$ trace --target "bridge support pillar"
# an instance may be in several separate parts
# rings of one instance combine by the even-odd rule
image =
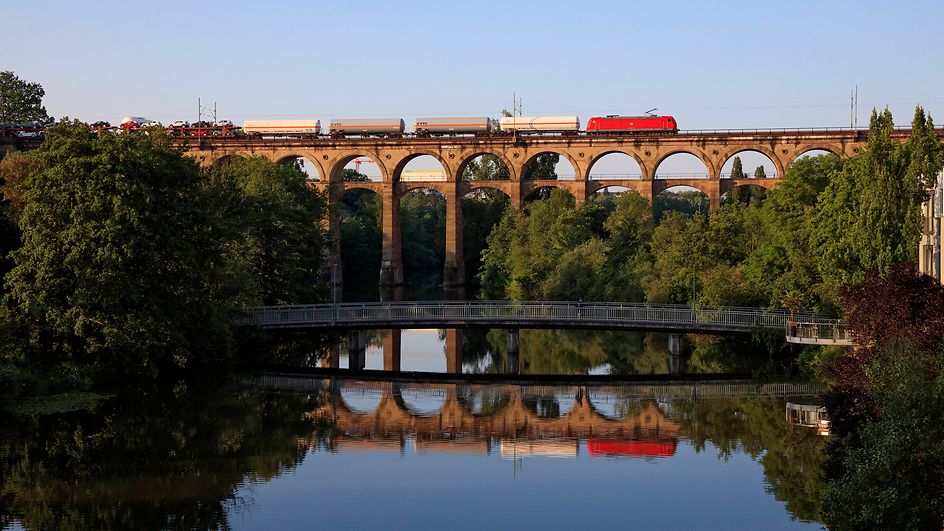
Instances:
[[[344,277],[341,268],[341,222],[338,211],[340,200],[340,195],[336,186],[331,186],[327,188],[328,196],[328,208],[327,231],[330,242],[325,263],[327,267],[326,275],[332,299],[339,302],[343,299],[341,295],[344,285]]]
[[[709,180],[705,187],[704,191],[708,197],[710,209],[714,209],[719,207],[721,203],[721,184],[720,179],[716,180]]]
[[[461,374],[463,361],[463,334],[461,329],[447,329],[445,346],[447,365],[446,369],[448,374]]]
[[[401,329],[389,329],[384,332],[383,347],[384,371],[394,371],[399,372],[401,369]]]
[[[349,332],[347,345],[348,349],[348,368],[352,370],[364,370],[366,363],[366,335],[364,331],[360,330],[354,330]]]
[[[507,374],[520,374],[520,359],[519,355],[520,345],[519,329],[510,329],[506,331],[506,342],[508,357],[507,357],[505,370]]]
[[[669,334],[668,345],[669,354],[667,359],[667,363],[670,374],[674,376],[682,375],[683,371],[683,357],[685,342],[683,334]]]
[[[462,210],[462,197],[460,189],[458,188],[446,196],[446,216],[445,223],[446,227],[444,277],[444,288],[448,290],[465,284],[465,266],[463,256],[463,233]]]
[[[382,195],[383,202],[382,225],[382,249],[380,279],[381,288],[403,286],[403,275],[401,247],[400,196],[395,183],[385,183]]]

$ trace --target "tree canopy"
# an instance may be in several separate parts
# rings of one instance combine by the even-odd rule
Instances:
[[[22,80],[12,71],[2,71],[0,75],[0,122],[37,122],[43,124],[51,123],[52,119],[47,113],[41,102],[46,92],[39,83]]]

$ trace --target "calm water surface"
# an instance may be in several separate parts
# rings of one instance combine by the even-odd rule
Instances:
[[[785,420],[786,402],[815,403],[809,385],[729,384],[658,381],[647,384],[606,385],[449,383],[392,380],[362,381],[353,371],[350,378],[325,378],[315,375],[252,375],[221,383],[187,382],[109,400],[90,411],[48,416],[7,418],[1,446],[3,527],[12,529],[161,528],[304,529],[521,529],[525,528],[758,529],[816,528],[823,436]],[[665,336],[611,337],[573,353],[568,345],[589,337],[568,334],[529,337],[522,331],[515,370],[523,372],[565,368],[563,375],[589,372],[664,374],[674,372]],[[400,368],[449,373],[447,331],[403,331],[400,336]],[[509,372],[508,343],[497,331],[471,337],[466,330],[461,366],[463,372]],[[744,362],[738,353],[718,354],[728,347],[706,346],[691,338],[680,357],[688,372],[716,372]],[[364,346],[364,366],[384,368],[384,333],[374,333]],[[344,338],[341,351],[353,342],[355,360],[360,359],[358,338]],[[631,345],[608,351],[609,342]]]

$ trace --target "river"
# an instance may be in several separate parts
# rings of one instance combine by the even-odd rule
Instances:
[[[787,403],[817,405],[816,385],[806,382],[790,361],[746,340],[689,336],[681,340],[658,334],[523,330],[511,338],[505,330],[410,330],[341,334],[339,343],[318,354],[313,364],[339,367],[328,370],[245,372],[212,380],[188,381],[125,393],[77,411],[43,415],[6,415],[1,442],[3,529],[85,529],[89,528],[168,529],[425,529],[568,529],[598,527],[656,529],[772,529],[817,528],[824,438],[815,429],[788,421]],[[425,375],[390,371],[396,337],[400,371],[423,371]]]

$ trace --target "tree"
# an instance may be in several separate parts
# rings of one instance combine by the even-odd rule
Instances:
[[[559,178],[556,172],[556,166],[560,160],[560,154],[548,152],[538,155],[525,170],[527,180],[555,180]]]
[[[892,139],[894,125],[891,113],[886,109],[880,113],[873,110],[870,126],[868,146],[863,153],[848,162],[831,182],[823,194],[810,242],[819,258],[818,267],[835,294],[841,285],[861,281],[864,272],[876,266],[881,274],[887,272],[892,265],[903,261],[916,262],[921,224],[921,206],[928,196],[930,182],[942,164],[942,146],[936,139],[932,121],[919,105],[916,109],[910,138],[903,145]]]
[[[0,122],[37,122],[45,125],[53,121],[41,103],[45,93],[43,87],[38,83],[21,80],[11,71],[2,71],[0,75]]]
[[[508,170],[504,163],[496,155],[486,154],[478,157],[467,165],[463,172],[462,180],[507,180],[510,178]]]
[[[758,179],[765,179],[766,177],[766,173],[763,165],[758,165],[755,170],[754,175],[753,173],[753,178]]]
[[[19,186],[26,205],[19,219],[23,245],[13,254],[14,266],[5,279],[16,309],[38,330],[40,357],[63,357],[92,367],[101,377],[155,374],[163,367],[185,365],[227,354],[233,310],[215,297],[212,288],[223,261],[201,198],[203,176],[195,161],[185,157],[160,135],[106,135],[97,140],[80,121],[51,127],[41,149],[29,153],[35,166]]]
[[[733,160],[733,164],[730,177],[732,179],[743,179],[747,177],[743,170],[742,162],[740,157],[736,156]]]
[[[327,216],[325,197],[307,185],[307,175],[296,165],[281,165],[262,157],[241,158],[236,157],[209,170],[208,195],[216,240],[223,244],[229,262],[224,270],[240,273],[236,291],[245,305],[299,304],[316,302],[324,297],[325,287],[322,278],[325,250],[328,244],[328,237],[320,221]]]

